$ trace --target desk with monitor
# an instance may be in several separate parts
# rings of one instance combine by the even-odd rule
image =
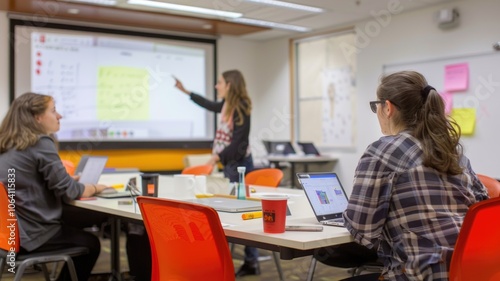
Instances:
[[[300,164],[300,165],[304,165],[304,172],[309,172],[308,166],[311,164],[317,164],[336,163],[338,160],[338,158],[330,156],[302,155],[294,155],[288,154],[290,155],[270,155],[265,158],[274,166],[278,166],[280,162],[290,163],[291,176],[290,174],[291,186],[293,189],[296,175],[296,166]]]
[[[228,242],[247,245],[278,252],[281,259],[288,260],[299,257],[312,255],[315,249],[352,241],[350,234],[345,228],[335,227],[325,227],[322,232],[287,232],[280,234],[268,234],[263,232],[262,219],[242,220],[241,213],[232,213],[218,212]],[[119,205],[119,201],[124,199],[111,199],[97,198],[96,200],[84,201],[72,201],[74,206],[108,214],[112,223],[111,236],[111,264],[113,280],[121,280],[119,250],[120,245],[119,240],[120,225],[121,221],[142,221],[139,207],[132,205]],[[287,218],[287,224],[319,225],[302,190],[294,190],[286,188],[255,187],[256,192],[252,194],[252,198],[271,193],[278,193],[290,195],[288,205],[292,215]],[[172,184],[172,176],[163,176],[162,184]]]

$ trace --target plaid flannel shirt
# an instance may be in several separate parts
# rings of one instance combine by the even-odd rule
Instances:
[[[354,183],[348,206],[344,214],[347,228],[353,236],[355,241],[370,248],[377,247],[379,257],[384,261],[385,268],[382,274],[383,280],[448,280],[448,269],[453,249],[465,215],[470,205],[488,198],[487,192],[471,168],[469,161],[464,155],[460,160],[464,170],[462,174],[456,175],[443,174],[422,165],[423,152],[419,141],[404,131],[400,135],[383,137],[369,146],[359,161],[355,174]]]

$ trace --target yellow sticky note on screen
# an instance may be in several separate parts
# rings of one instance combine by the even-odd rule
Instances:
[[[476,109],[474,108],[453,108],[451,114],[451,118],[455,120],[461,130],[461,134],[464,135],[473,135],[474,133],[475,126],[476,120]]]
[[[144,68],[140,68],[116,66],[104,66],[99,68],[98,74],[97,103],[97,115],[99,120],[148,120],[150,116],[149,107],[150,103],[149,74],[148,70]]]

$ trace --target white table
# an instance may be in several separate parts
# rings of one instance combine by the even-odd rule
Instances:
[[[224,231],[229,242],[247,245],[279,252],[281,259],[289,260],[298,257],[311,255],[315,249],[345,243],[352,241],[351,235],[345,228],[325,226],[323,232],[287,232],[279,234],[268,234],[263,232],[262,219],[242,220],[241,213],[230,213],[218,212],[220,219],[224,226]],[[118,201],[125,199],[109,199],[97,198],[96,200],[86,201],[74,201],[72,205],[82,208],[108,214],[112,219],[111,267],[114,280],[120,280],[119,241],[120,222],[123,220],[142,221],[139,207],[132,205],[119,205]],[[265,194],[278,193],[289,195],[288,206],[291,213],[287,218],[287,225],[319,225],[303,191],[286,188],[275,188],[252,186],[256,191],[250,197],[258,197]],[[159,188],[164,188],[173,182],[172,177],[162,176]],[[119,183],[104,179],[100,181],[108,184]]]

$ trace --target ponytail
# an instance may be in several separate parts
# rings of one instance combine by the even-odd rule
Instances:
[[[429,167],[433,168],[443,173],[454,175],[462,173],[462,169],[459,162],[463,149],[459,142],[460,136],[460,129],[455,121],[451,120],[445,115],[443,99],[434,88],[428,85],[424,76],[417,72],[413,71],[403,71],[394,73],[382,78],[381,83],[377,91],[377,95],[380,100],[389,100],[398,107],[399,114],[393,118],[396,125],[410,131],[412,135],[421,142],[423,151],[423,165]]]
[[[424,102],[420,110],[421,122],[417,122],[415,129],[413,131],[413,135],[421,141],[424,155],[423,158],[423,166],[431,167],[441,172],[453,175],[462,173],[462,169],[459,163],[459,159],[462,152],[462,147],[459,142],[460,134],[460,130],[455,121],[449,120],[445,114],[443,100],[435,89],[431,89],[428,93],[427,97],[423,99]]]

